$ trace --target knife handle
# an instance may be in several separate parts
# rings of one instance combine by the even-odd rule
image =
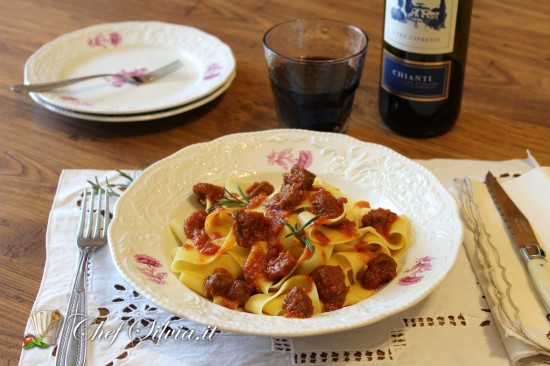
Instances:
[[[540,298],[543,302],[545,306],[547,311],[550,312],[550,268],[545,258],[539,258],[534,258],[527,262],[527,268],[531,278],[536,288]]]

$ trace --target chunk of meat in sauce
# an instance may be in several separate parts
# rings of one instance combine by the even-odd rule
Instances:
[[[374,228],[377,232],[386,237],[389,237],[389,233],[391,226],[398,218],[397,214],[388,209],[379,208],[369,211],[365,216],[364,214],[361,220],[363,227],[369,226]]]
[[[347,202],[347,199],[343,198],[337,198],[333,196],[330,192],[324,189],[320,189],[312,195],[311,199],[312,201],[312,205],[311,212],[316,215],[320,215],[329,218],[335,218],[341,215],[344,211],[343,204]]]
[[[290,172],[283,175],[283,185],[288,185],[297,186],[297,189],[304,190],[308,190],[313,186],[314,180],[317,176],[315,174],[310,172],[298,164],[294,164],[291,169]]]
[[[397,264],[392,257],[384,253],[379,253],[372,261],[368,263],[368,267],[361,276],[361,284],[363,288],[371,290],[376,290],[396,277]]]
[[[284,317],[291,318],[310,318],[313,314],[313,305],[312,301],[302,288],[294,287],[287,295],[283,302],[282,308],[286,311]]]
[[[325,311],[333,311],[342,308],[347,294],[350,288],[345,283],[345,276],[342,268],[338,266],[323,265],[316,268],[310,275],[315,283],[319,294],[319,298],[323,301]]]
[[[222,199],[225,193],[225,191],[223,187],[208,183],[198,183],[193,186],[192,190],[202,204],[206,204],[207,199],[208,200],[215,203]]]
[[[237,210],[232,213],[233,220],[232,227],[236,237],[237,244],[242,247],[249,248],[255,243],[267,239],[270,225],[269,220],[265,217],[263,213],[254,211],[247,211]]]
[[[203,229],[205,224],[206,218],[208,215],[208,211],[201,209],[194,212],[185,220],[184,225],[184,232],[187,238],[192,239],[192,240],[198,236],[202,235],[203,233],[206,234]]]
[[[252,291],[252,287],[242,280],[235,280],[227,269],[223,268],[218,268],[209,276],[205,279],[204,284],[208,295],[212,297],[221,297],[227,299],[240,305],[244,305],[251,295]]]
[[[272,184],[266,181],[262,181],[260,182],[256,182],[252,184],[252,185],[248,187],[245,193],[247,197],[247,198],[251,199],[263,193],[267,196],[268,196],[273,193],[275,189],[274,188]]]
[[[265,202],[264,205],[272,211],[292,209],[299,204],[302,198],[302,193],[310,189],[313,185],[316,175],[308,171],[301,166],[295,164],[289,173],[284,174],[283,181],[280,192]]]
[[[294,256],[290,251],[279,252],[278,256],[268,261],[266,268],[266,274],[270,280],[278,280],[289,274],[291,270],[296,266],[297,260]]]
[[[302,196],[302,192],[298,190],[294,190],[291,186],[283,186],[279,192],[274,196],[264,202],[264,206],[273,212],[279,211],[290,210],[299,204]]]

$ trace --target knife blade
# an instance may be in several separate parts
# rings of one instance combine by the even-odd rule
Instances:
[[[550,267],[547,262],[545,253],[540,246],[535,233],[532,228],[528,220],[508,195],[491,172],[488,172],[486,176],[486,183],[489,192],[500,214],[504,220],[505,224],[523,259],[532,282],[536,289],[539,296],[547,311],[550,312]]]

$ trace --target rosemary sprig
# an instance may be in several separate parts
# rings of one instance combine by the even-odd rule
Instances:
[[[127,186],[125,187],[128,187],[134,180],[138,171],[135,171],[133,177],[126,173],[118,169],[116,171],[118,172],[120,176],[127,179],[129,182]]]
[[[243,207],[247,206],[250,202],[248,198],[244,193],[239,184],[237,187],[241,198],[237,197],[237,196],[230,192],[225,187],[225,190],[229,197],[224,197],[213,205],[209,207],[207,211],[209,212],[213,211],[217,207],[222,206],[230,208],[239,207]]]
[[[119,184],[115,185],[110,183],[109,182],[107,177],[105,177],[105,189],[99,181],[97,175],[92,182],[92,180],[88,180],[88,182],[91,186],[94,191],[98,191],[107,192],[109,196],[113,196],[118,197],[121,195],[115,191],[112,187],[118,187],[122,191],[126,190],[133,182],[135,178],[135,174],[133,177],[126,173],[122,171],[117,169],[116,171],[120,174],[119,175],[127,180],[127,182],[123,184]],[[136,173],[137,175],[137,170]]]
[[[321,215],[316,215],[305,223],[299,228],[297,222],[294,227],[283,219],[281,218],[277,219],[292,231],[286,235],[285,234],[285,238],[292,237],[290,236],[295,236],[297,240],[298,240],[313,253],[316,251],[313,245],[307,237],[307,236],[302,237],[300,236],[304,231],[304,229],[315,221]]]

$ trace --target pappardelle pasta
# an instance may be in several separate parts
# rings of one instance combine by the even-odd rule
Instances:
[[[307,318],[323,312],[336,310],[366,299],[396,276],[401,257],[408,248],[410,224],[406,217],[383,208],[372,208],[368,202],[345,197],[339,189],[319,179],[312,173],[297,164],[283,176],[283,184],[277,189],[269,182],[263,181],[250,184],[229,179],[223,187],[207,183],[198,183],[192,189],[203,207],[186,218],[176,217],[171,220],[171,228],[181,245],[174,250],[171,269],[187,287],[218,304],[231,309],[266,315]]]

